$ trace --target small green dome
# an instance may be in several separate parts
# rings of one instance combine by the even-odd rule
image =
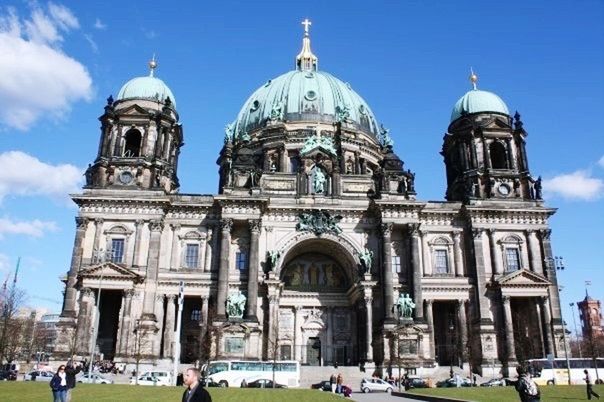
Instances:
[[[239,135],[249,132],[264,125],[266,121],[277,114],[280,120],[288,122],[338,122],[338,115],[347,114],[347,120],[360,130],[375,137],[379,132],[377,121],[368,104],[352,89],[350,85],[323,71],[309,70],[290,71],[267,82],[253,93],[242,107],[234,126],[234,134]]]
[[[170,88],[160,79],[150,75],[150,76],[137,77],[132,79],[123,85],[117,96],[117,100],[142,99],[163,102],[169,97],[174,107],[176,106],[176,100]]]
[[[451,122],[459,118],[464,114],[469,114],[485,112],[499,113],[509,115],[509,111],[503,100],[495,94],[490,92],[476,89],[473,89],[469,91],[456,102],[451,115]]]

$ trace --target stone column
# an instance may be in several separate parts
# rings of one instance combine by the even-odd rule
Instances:
[[[421,251],[423,264],[422,265],[422,276],[425,277],[433,275],[434,273],[430,263],[430,248],[427,241],[428,235],[427,237],[428,232],[421,231],[419,232],[421,243]]]
[[[203,272],[207,272],[205,263],[207,247],[207,234],[202,234],[202,236],[200,242],[200,246],[199,265],[200,267]]]
[[[104,220],[103,218],[96,218],[95,220],[94,218],[95,227],[95,231],[93,241],[93,251],[96,250],[100,250],[100,247],[101,248],[99,244],[103,226]],[[94,259],[94,254],[93,257]]]
[[[327,362],[334,361],[335,354],[333,350],[333,343],[334,331],[333,324],[334,326],[333,311],[333,307],[326,307],[325,312],[327,320],[327,329],[325,347],[326,355],[324,359]],[[345,362],[340,362],[341,364]]]
[[[435,340],[434,342],[435,336],[434,332],[433,311],[433,301],[434,300],[430,299],[425,300],[426,306],[425,313],[426,319],[429,329],[429,338],[430,348],[429,357],[433,359],[435,358]],[[416,305],[418,304],[420,303],[416,303]]]
[[[272,294],[268,296],[269,304],[269,312],[268,335],[268,343],[269,347],[267,359],[272,359],[279,352],[274,349],[279,345],[277,345],[278,325],[277,313],[279,300],[277,295]]]
[[[548,297],[541,297],[541,308],[543,319],[543,336],[545,340],[546,350],[546,354],[554,354],[555,352],[553,344],[553,340],[551,334],[552,322],[552,318],[550,312],[550,306]]]
[[[261,220],[250,220],[249,223],[251,236],[250,243],[250,256],[248,274],[247,300],[246,313],[246,318],[254,321],[258,321],[257,314],[258,282],[259,262],[259,238],[261,227]]]
[[[393,227],[393,223],[382,223],[381,227],[383,238],[383,284],[384,306],[384,316],[385,320],[393,320],[393,306],[394,302],[393,295],[393,286],[392,263],[391,253],[392,248],[391,243],[391,235]]]
[[[153,345],[154,355],[160,358],[161,348],[162,347],[161,340],[161,334],[163,329],[162,325],[164,320],[164,301],[165,297],[163,294],[159,294],[156,296],[155,307],[155,314],[157,319],[159,334],[156,338]]]
[[[135,234],[134,247],[132,259],[132,267],[134,268],[139,267],[140,263],[140,250],[142,239],[142,229],[145,221],[140,219],[135,221]]]
[[[415,314],[417,320],[423,320],[424,315],[423,308],[423,303],[420,301],[423,300],[421,282],[422,274],[420,256],[420,242],[421,242],[419,230],[419,224],[408,224],[409,232],[411,236],[410,244],[411,248],[411,253],[413,277],[413,289],[414,295],[413,299],[416,303]]]
[[[539,274],[543,274],[543,268],[541,264],[541,256],[539,242],[537,238],[535,230],[527,230],[528,244],[528,248],[530,263],[530,267],[532,271]]]
[[[159,266],[159,259],[161,252],[161,234],[164,226],[162,221],[158,220],[154,220],[150,222],[150,229],[151,233],[150,237],[146,276],[145,281],[145,288],[142,319],[145,321],[157,321],[154,312],[156,291]]]
[[[279,171],[282,172],[288,172],[288,164],[289,160],[287,151],[285,147],[284,146],[280,148],[279,153],[280,168]]]
[[[68,274],[67,285],[66,285],[64,302],[61,317],[76,319],[76,305],[77,291],[75,287],[77,280],[77,274],[80,269],[83,251],[83,241],[89,220],[85,218],[76,217],[76,231],[70,267]]]
[[[301,322],[300,313],[301,309],[299,306],[295,306],[294,309],[294,360],[301,361],[302,356],[301,355],[301,351],[302,347],[301,344],[302,340],[301,331]]]
[[[220,319],[224,319],[226,316],[226,305],[230,264],[229,258],[230,254],[231,231],[233,223],[233,219],[222,219],[220,222],[222,230],[221,235],[220,265],[219,269],[218,282],[217,305],[217,315]]]
[[[478,319],[485,320],[492,322],[490,311],[490,301],[486,294],[487,290],[483,248],[483,235],[484,229],[478,228],[472,229],[474,252],[474,258],[476,278],[476,289],[478,305]]]
[[[176,295],[171,294],[166,296],[167,302],[165,322],[164,333],[164,345],[163,343],[164,356],[169,358],[173,357],[173,348],[175,325],[175,303]]]
[[[373,322],[372,315],[372,311],[373,305],[372,307],[373,298],[366,296],[364,299],[366,311],[366,362],[373,362],[372,333]]]
[[[458,278],[464,276],[464,270],[463,257],[461,247],[461,233],[457,231],[453,233],[454,247],[454,254],[455,274]]]
[[[510,301],[510,296],[503,296],[504,319],[506,339],[506,343],[507,357],[508,365],[512,362],[516,362],[514,335],[512,319],[512,315]]]
[[[80,291],[80,297],[79,310],[77,322],[76,337],[74,341],[76,344],[76,350],[82,353],[89,354],[90,332],[92,317],[92,312],[94,304],[94,296],[93,291],[89,288],[82,288]]]
[[[171,256],[170,263],[170,270],[175,270],[180,268],[182,264],[181,263],[179,242],[178,234],[181,228],[181,224],[171,224],[172,232]]]
[[[122,320],[120,324],[119,337],[119,345],[117,348],[118,354],[127,355],[129,354],[129,338],[131,323],[131,316],[132,298],[134,294],[134,289],[125,289],[123,292],[122,302],[123,310]]]
[[[204,272],[210,272],[212,269],[212,253],[214,248],[213,246],[214,242],[214,238],[213,229],[210,227],[207,228],[206,244],[205,259],[204,268]]]
[[[460,356],[462,356],[462,363],[464,354],[465,355],[464,351],[466,351],[468,347],[468,334],[466,314],[466,300],[458,300],[458,319],[460,331],[460,344],[459,346]]]
[[[498,275],[502,274],[503,272],[501,265],[501,261],[498,255],[498,250],[496,241],[495,236],[496,230],[490,229],[486,232],[488,233],[490,249],[490,254],[492,266],[493,274]]]
[[[551,309],[551,316],[553,324],[556,325],[561,324],[562,319],[561,314],[560,302],[556,270],[553,260],[553,254],[550,240],[551,230],[549,229],[539,230],[542,244],[543,267],[546,267],[545,275],[552,284],[549,287],[549,297],[551,301],[550,305]]]
[[[543,317],[541,312],[540,299],[536,298],[538,299],[534,299],[534,303],[536,311],[539,331],[540,332],[539,336],[541,351],[543,352],[542,357],[546,357],[545,352],[545,342],[544,344],[545,338],[544,339],[545,328],[543,322]]]

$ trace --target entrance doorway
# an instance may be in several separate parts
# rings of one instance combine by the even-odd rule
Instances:
[[[97,338],[98,352],[102,354],[104,360],[111,360],[114,358],[116,349],[117,333],[119,321],[119,314],[121,307],[122,295],[120,291],[114,290],[102,290],[99,308],[100,313],[98,317],[98,333]]]
[[[312,337],[308,339],[307,343],[306,364],[313,366],[321,366],[321,342],[320,338],[316,337]]]

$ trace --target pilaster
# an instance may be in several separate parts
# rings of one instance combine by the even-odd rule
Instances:
[[[230,264],[229,258],[230,252],[231,231],[233,223],[233,219],[223,219],[220,221],[221,227],[221,239],[220,262],[218,281],[217,308],[217,315],[219,319],[226,319],[226,304],[228,288],[228,276]]]

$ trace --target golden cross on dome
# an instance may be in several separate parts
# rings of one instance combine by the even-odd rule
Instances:
[[[305,35],[308,35],[309,33],[309,26],[312,25],[312,22],[307,19],[309,18],[307,18],[300,24],[304,25]]]

